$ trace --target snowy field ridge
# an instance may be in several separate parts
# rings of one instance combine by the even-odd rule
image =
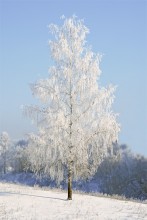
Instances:
[[[88,195],[77,194],[73,194],[73,201],[67,201],[67,193],[53,190],[43,190],[39,188],[35,188],[26,186],[22,186],[17,184],[4,183],[0,183],[0,220],[55,220],[53,219],[60,220],[98,220],[147,220],[147,204],[130,201],[126,201],[118,200],[110,198],[97,197]]]

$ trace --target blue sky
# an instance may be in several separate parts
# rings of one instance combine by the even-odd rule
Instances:
[[[48,44],[48,39],[51,37],[48,30],[47,25],[51,23],[62,24],[61,15],[69,17],[75,14],[81,19],[84,18],[85,24],[90,30],[87,40],[92,47],[93,51],[104,54],[101,65],[102,74],[100,81],[101,85],[105,86],[111,83],[118,86],[117,89],[115,102],[113,107],[114,111],[119,113],[119,121],[121,124],[120,143],[125,143],[129,145],[133,151],[147,155],[147,0],[82,0],[51,0],[0,0],[0,131],[6,131],[10,134],[11,138],[23,138],[26,133],[31,132],[34,128],[29,119],[25,118],[22,114],[20,107],[23,104],[30,104],[34,103],[34,99],[29,88],[29,83],[36,81],[38,79],[47,77],[50,64],[50,60]]]

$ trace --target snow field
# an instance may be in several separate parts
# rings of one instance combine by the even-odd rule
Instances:
[[[147,204],[139,203],[135,202],[118,200],[114,199],[98,197],[86,195],[76,194],[73,193],[73,201],[67,201],[67,193],[53,190],[43,190],[39,188],[35,188],[31,187],[18,185],[7,183],[0,183],[0,220],[55,220],[53,219],[60,220],[147,220]]]

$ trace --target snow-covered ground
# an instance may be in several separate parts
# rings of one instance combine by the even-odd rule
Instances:
[[[67,193],[53,190],[43,190],[40,188],[36,188],[25,186],[18,185],[7,183],[0,183],[0,220],[63,220],[87,220],[109,220],[113,219],[118,220],[147,220],[147,204],[140,203],[129,201],[125,201],[108,198],[98,197],[87,195],[73,194],[73,201],[67,201]]]

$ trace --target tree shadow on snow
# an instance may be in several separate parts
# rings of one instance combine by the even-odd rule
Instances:
[[[51,199],[56,200],[67,201],[67,199],[65,199],[53,197],[46,196],[34,195],[22,193],[18,193],[8,192],[0,192],[0,196],[7,196],[14,195],[18,195],[22,196],[20,195],[25,196],[34,197],[38,198]]]

